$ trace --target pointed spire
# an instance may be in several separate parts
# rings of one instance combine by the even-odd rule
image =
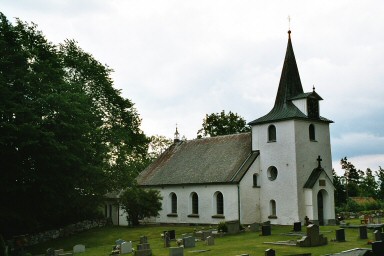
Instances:
[[[291,39],[291,32],[289,29],[288,34],[288,43],[283,67],[280,80],[278,91],[276,97],[275,103],[275,107],[283,107],[289,99],[299,94],[303,93],[303,90],[298,69],[293,49]]]

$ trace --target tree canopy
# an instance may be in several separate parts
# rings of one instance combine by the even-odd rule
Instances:
[[[127,214],[127,220],[131,225],[135,226],[139,225],[139,221],[145,218],[154,217],[158,216],[159,211],[163,208],[161,202],[162,198],[159,191],[150,189],[148,190],[141,189],[141,188],[136,186],[132,186],[124,191],[119,200],[122,208]]]
[[[132,183],[137,174],[143,167],[147,152],[148,139],[140,129],[140,118],[132,102],[122,97],[120,91],[115,89],[110,75],[112,70],[94,59],[92,55],[83,51],[74,40],[67,40],[59,45],[54,45],[47,40],[34,24],[29,24],[18,20],[13,24],[7,20],[6,16],[0,13],[0,163],[2,176],[0,180],[0,219],[1,233],[8,235],[18,232],[28,232],[41,228],[60,225],[86,218],[95,211],[98,204],[108,190],[125,187]]]
[[[231,134],[242,133],[250,131],[250,127],[246,123],[245,119],[244,119],[237,114],[229,111],[227,115],[223,109],[220,113],[211,113],[210,115],[206,114],[205,118],[203,120],[202,128],[198,130],[197,135],[198,138],[205,137],[209,136],[212,137],[223,135],[227,135]]]

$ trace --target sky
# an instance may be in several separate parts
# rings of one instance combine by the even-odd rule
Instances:
[[[11,0],[0,0],[0,11],[12,22],[18,17],[23,21],[36,23],[48,40],[57,45],[67,39],[75,39],[83,50],[93,55],[97,60],[113,69],[112,77],[116,88],[120,89],[123,97],[133,102],[142,120],[142,129],[146,135],[163,135],[172,139],[177,124],[179,133],[189,139],[195,139],[206,114],[233,111],[249,122],[268,113],[272,109],[277,91],[288,39],[287,30],[292,29],[291,37],[304,91],[309,93],[314,85],[318,94],[324,99],[320,104],[320,115],[334,121],[330,126],[333,166],[340,173],[340,159],[346,157],[359,169],[365,171],[367,167],[377,171],[384,163],[384,0],[325,0],[321,1],[295,0],[243,0],[239,1],[219,0]]]

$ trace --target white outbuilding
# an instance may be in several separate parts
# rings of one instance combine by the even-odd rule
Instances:
[[[333,121],[321,116],[319,103],[322,99],[315,90],[304,94],[292,46],[290,31],[288,31],[288,43],[280,81],[274,105],[269,113],[249,123],[252,132],[183,141],[177,140],[155,161],[142,172],[137,179],[139,185],[160,191],[162,198],[162,209],[155,222],[162,223],[216,224],[223,221],[238,221],[243,224],[269,221],[273,224],[291,225],[295,222],[304,222],[305,217],[314,223],[322,225],[333,224],[335,219],[334,198],[334,187],[332,181],[332,166],[329,124]]]

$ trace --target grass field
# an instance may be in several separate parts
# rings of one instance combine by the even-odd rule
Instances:
[[[316,247],[304,248],[293,246],[266,244],[263,242],[271,242],[293,240],[301,239],[300,237],[292,236],[287,236],[286,233],[292,231],[293,226],[272,226],[272,236],[260,236],[260,232],[253,232],[247,231],[234,235],[227,235],[215,239],[215,245],[209,247],[202,241],[197,242],[195,248],[188,248],[184,250],[184,255],[191,255],[198,254],[204,256],[224,256],[228,255],[233,256],[242,254],[259,255],[263,256],[268,248],[274,249],[277,256],[304,253],[312,253],[312,256],[317,256],[326,254],[339,252],[354,248],[372,248],[367,244],[368,240],[373,241],[373,230],[368,230],[368,239],[359,239],[359,230],[351,228],[345,229],[346,242],[337,242],[333,241],[336,237],[335,230],[340,228],[336,226],[320,226],[320,232],[328,238],[328,245]],[[58,249],[62,248],[66,251],[71,251],[73,246],[77,244],[84,244],[86,248],[86,252],[78,255],[85,256],[105,256],[110,254],[115,240],[120,238],[128,241],[132,241],[134,249],[138,243],[139,237],[143,235],[147,236],[154,256],[162,256],[169,255],[169,249],[164,247],[163,241],[160,236],[164,230],[176,230],[176,238],[180,238],[183,233],[192,233],[195,228],[198,230],[208,227],[175,226],[145,226],[135,228],[121,227],[108,227],[93,229],[70,237],[62,238],[31,247],[26,250],[34,255],[44,254],[47,248],[51,248]],[[193,252],[197,250],[208,250],[202,253]],[[171,240],[171,246],[176,246],[176,242]],[[305,233],[305,226],[303,230]]]

